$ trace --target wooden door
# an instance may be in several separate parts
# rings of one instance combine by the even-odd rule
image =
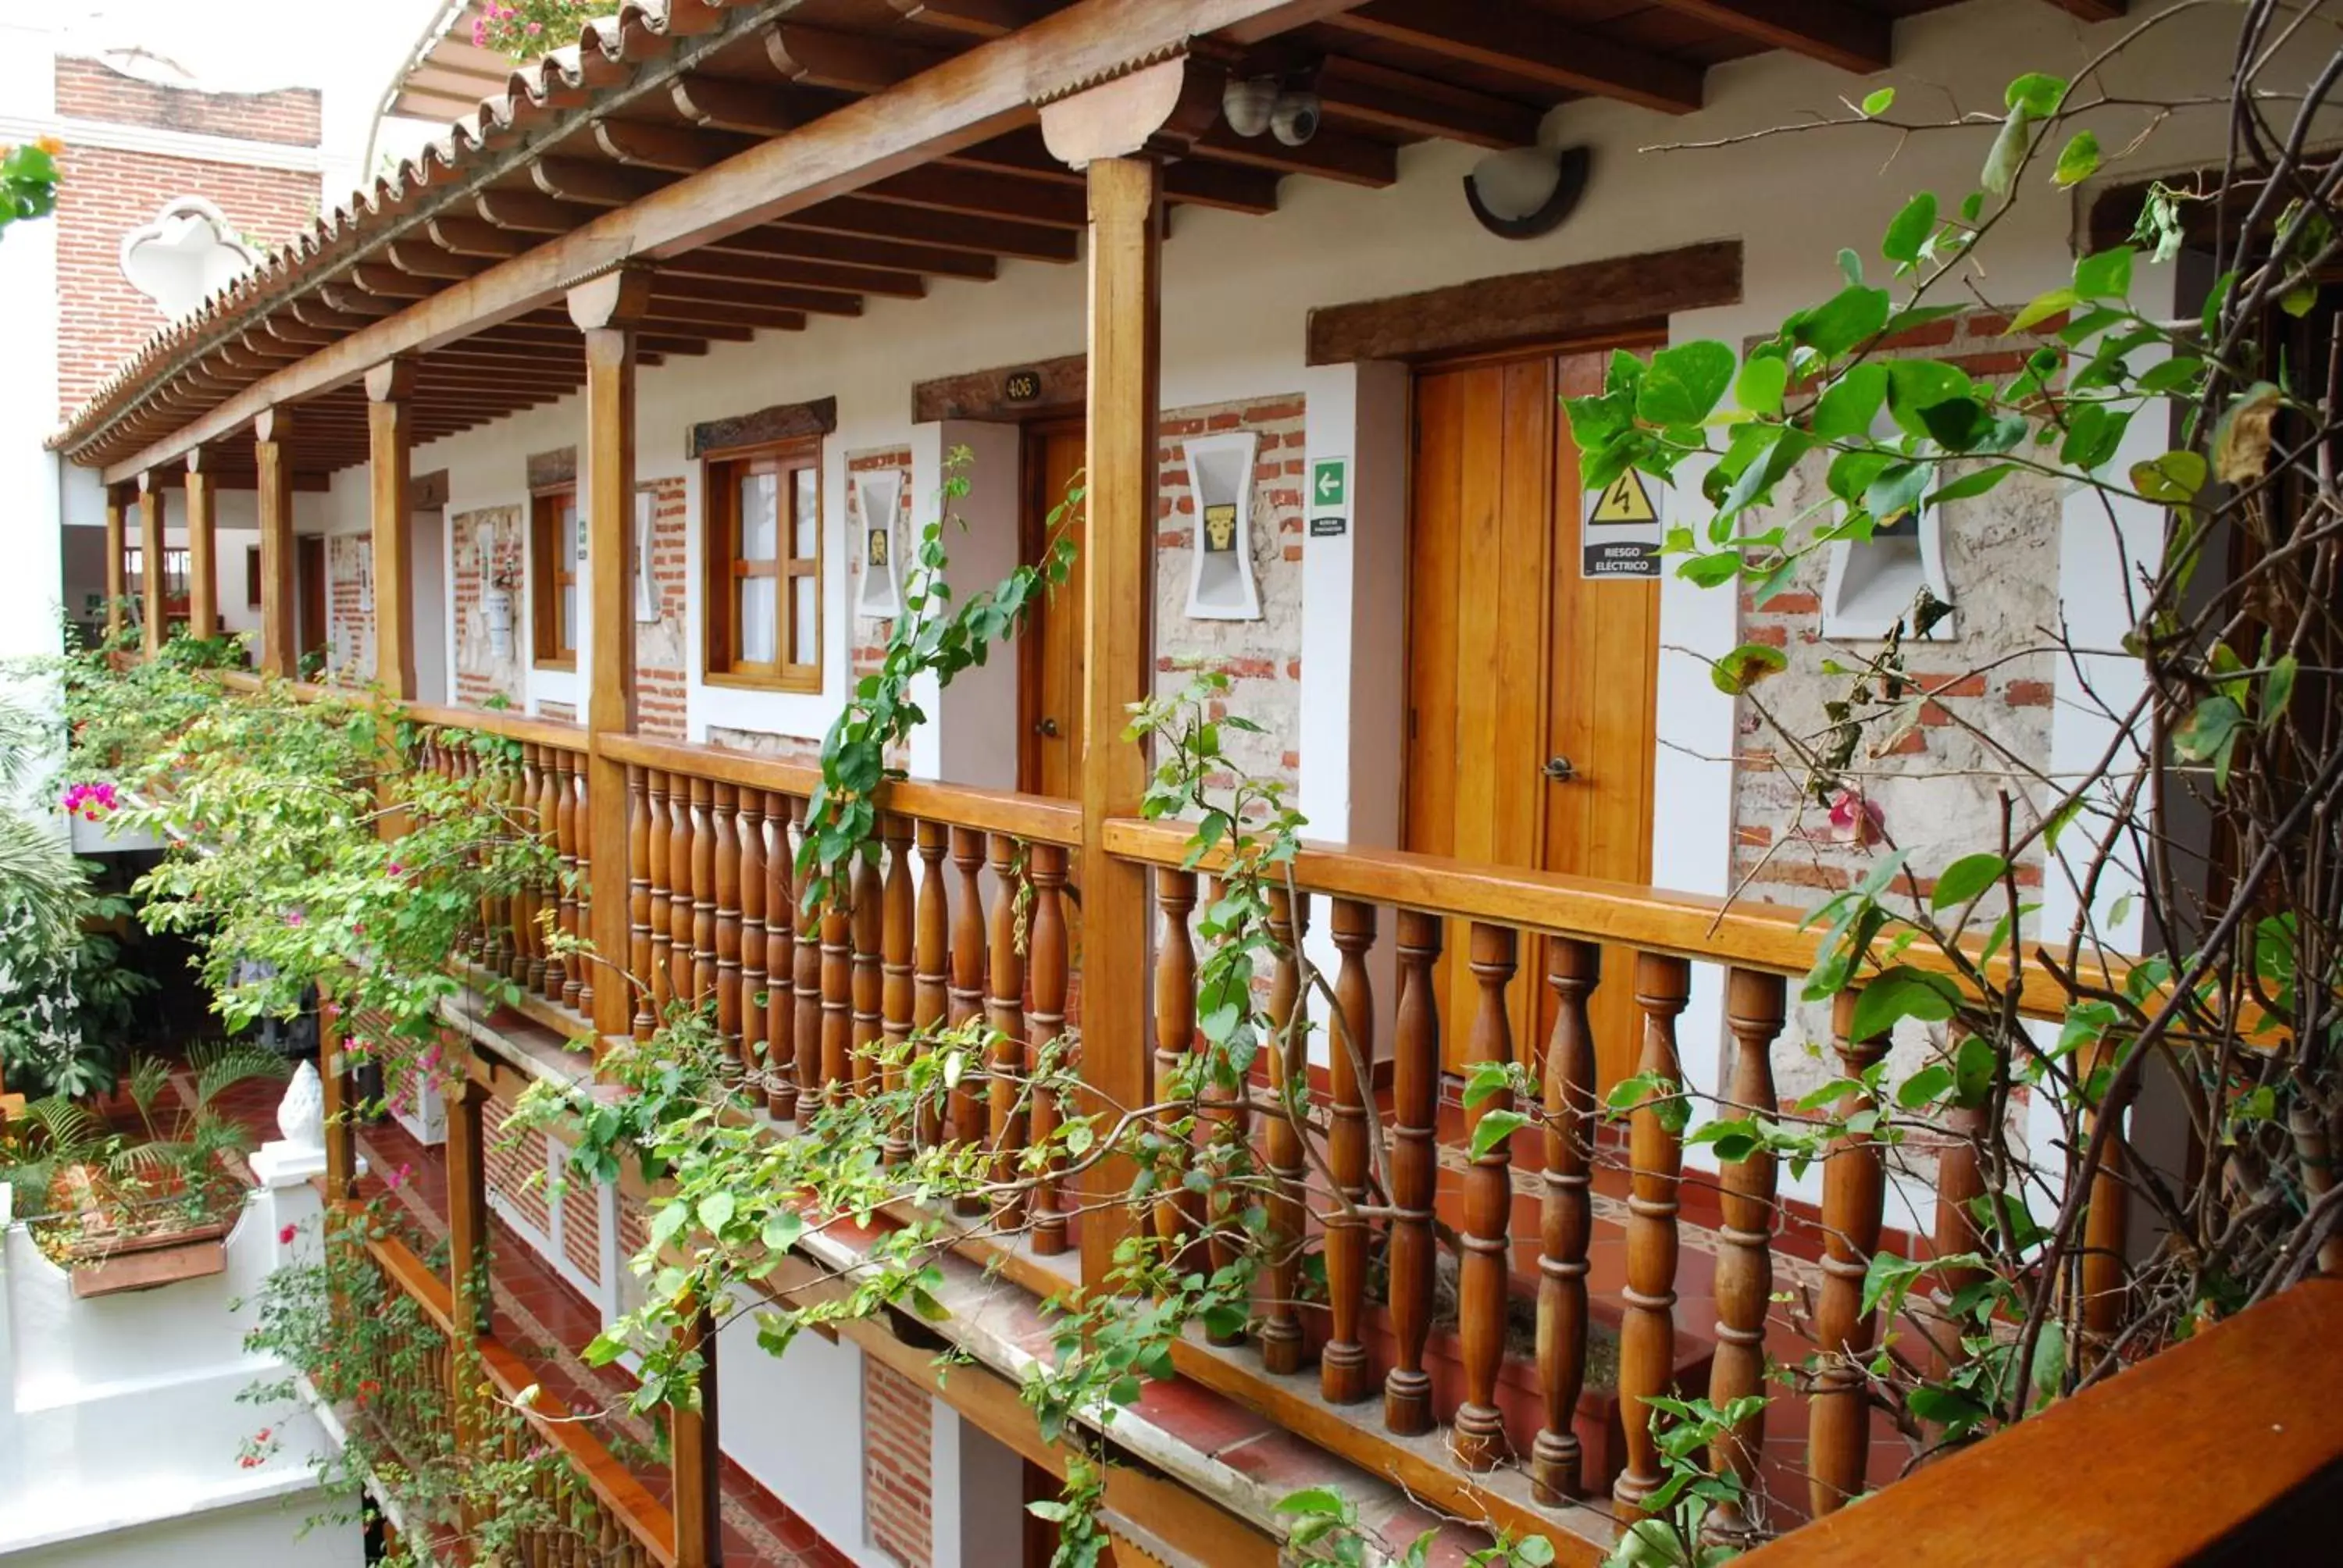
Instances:
[[[1021,789],[1063,799],[1079,796],[1082,731],[1083,638],[1084,603],[1082,567],[1079,558],[1068,582],[1047,594],[1021,643]],[[1080,547],[1085,520],[1081,507],[1061,508],[1086,458],[1086,430],[1080,420],[1033,427],[1027,433],[1023,468],[1026,485],[1022,528],[1023,559],[1037,562],[1057,536],[1071,537]],[[1051,513],[1061,512],[1053,528]]]
[[[1657,611],[1656,581],[1584,578],[1580,560],[1582,499],[1577,457],[1558,398],[1600,390],[1605,355],[1577,353],[1432,369],[1418,376],[1409,573],[1409,704],[1404,834],[1407,849],[1471,862],[1641,883],[1649,879]],[[1626,1073],[1638,1050],[1629,955],[1607,951],[1595,1018],[1600,1072],[1605,1084]],[[1450,930],[1440,979],[1445,1063],[1461,1066],[1469,1035],[1473,982],[1466,966],[1466,930]],[[1511,1019],[1523,1060],[1539,1050],[1552,1018],[1541,943],[1523,943]]]
[[[325,648],[327,641],[326,540],[320,536],[297,536],[297,659]]]

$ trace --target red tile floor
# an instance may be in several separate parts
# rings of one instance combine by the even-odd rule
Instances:
[[[622,1368],[588,1368],[578,1354],[602,1327],[598,1313],[500,1219],[493,1220],[491,1240],[492,1329],[498,1341],[538,1372],[547,1391],[577,1412],[608,1412],[593,1429],[654,1493],[669,1502],[669,1477],[652,1457],[652,1425],[623,1409],[633,1383]],[[728,1458],[721,1483],[725,1562],[729,1568],[849,1568],[851,1560],[819,1536],[810,1525]],[[357,1144],[369,1170],[358,1187],[361,1198],[390,1197],[434,1242],[444,1238],[447,1226],[447,1188],[442,1151],[420,1145],[394,1121],[362,1127]],[[229,1091],[225,1107],[262,1138],[276,1136],[275,1113],[282,1091],[275,1084],[255,1083]]]

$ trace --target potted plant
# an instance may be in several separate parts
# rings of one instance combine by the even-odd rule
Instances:
[[[254,1142],[248,1131],[221,1111],[224,1092],[247,1081],[284,1079],[287,1066],[271,1053],[233,1044],[197,1049],[187,1064],[194,1091],[188,1102],[177,1103],[170,1064],[148,1056],[135,1061],[126,1078],[126,1103],[113,1112],[56,1095],[31,1102],[0,1141],[0,1169],[40,1251],[72,1275],[75,1295],[84,1298],[152,1287],[225,1270],[224,1240],[242,1209],[249,1188],[236,1161]]]

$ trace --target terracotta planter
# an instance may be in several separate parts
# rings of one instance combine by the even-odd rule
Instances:
[[[74,1294],[81,1300],[149,1289],[226,1271],[225,1241],[229,1227],[222,1222],[190,1229],[137,1236],[92,1250],[86,1260],[77,1255],[70,1269]]]
[[[1605,1496],[1624,1464],[1624,1428],[1616,1386],[1585,1387],[1577,1400],[1572,1425],[1581,1445],[1583,1486],[1586,1496]],[[1525,1460],[1544,1421],[1544,1401],[1534,1358],[1509,1354],[1501,1363],[1495,1398],[1513,1454]],[[1463,1400],[1465,1387],[1460,1338],[1452,1327],[1435,1327],[1427,1337],[1423,1365],[1432,1379],[1433,1413],[1444,1425]],[[1686,1395],[1705,1395],[1715,1348],[1713,1338],[1677,1325],[1674,1388]],[[1386,1306],[1370,1302],[1362,1319],[1361,1332],[1379,1391],[1383,1373],[1396,1362],[1397,1345]],[[1312,1356],[1322,1348],[1330,1324],[1324,1307],[1312,1305],[1302,1310],[1305,1342]],[[1620,1302],[1597,1297],[1589,1302],[1590,1319],[1615,1341],[1623,1312]]]

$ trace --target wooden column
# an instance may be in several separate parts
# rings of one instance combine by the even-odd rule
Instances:
[[[121,486],[108,487],[106,503],[106,635],[109,641],[118,638],[124,629],[125,618],[124,602],[127,595],[126,574],[127,513],[131,503],[129,491]]]
[[[190,595],[189,636],[200,638],[214,636],[218,627],[218,589],[216,546],[216,461],[203,446],[187,452],[186,478]]]
[[[264,410],[255,420],[262,605],[261,671],[267,676],[290,678],[297,671],[298,659],[296,548],[294,540],[291,465],[288,446],[292,422],[291,408],[283,407]]]
[[[572,321],[583,333],[588,377],[582,498],[587,527],[589,588],[586,612],[589,684],[584,714],[588,732],[587,793],[591,844],[612,847],[626,840],[625,769],[601,754],[603,738],[632,734],[637,721],[634,688],[636,628],[632,606],[636,433],[635,327],[649,305],[650,278],[642,269],[624,268],[573,287],[568,298]],[[627,905],[620,896],[630,872],[624,859],[615,853],[598,854],[591,868],[592,940],[597,952],[613,959],[628,950]],[[633,1014],[626,987],[605,983],[595,988],[595,1029],[605,1037],[628,1032]]]
[[[141,597],[142,615],[142,647],[148,658],[158,657],[165,641],[165,619],[162,592],[166,528],[166,497],[159,475],[151,471],[141,474],[138,482],[142,558]]]
[[[717,1325],[711,1313],[699,1312],[686,1332],[701,1362],[693,1390],[696,1403],[689,1407],[670,1407],[669,1428],[674,1527],[673,1561],[676,1568],[715,1568],[722,1563],[721,1470],[719,1417]]]
[[[1180,150],[1208,126],[1219,108],[1221,71],[1175,56],[1045,106],[1041,116],[1048,150],[1088,176],[1087,533],[1081,563],[1085,594],[1083,749],[1079,773],[1084,822],[1077,883],[1082,893],[1085,970],[1091,975],[1139,977],[1146,973],[1150,910],[1145,870],[1108,854],[1103,831],[1110,818],[1137,816],[1149,771],[1141,749],[1121,739],[1129,707],[1150,690],[1157,460],[1161,286],[1160,168],[1146,154]],[[1095,1116],[1139,1107],[1148,1101],[1149,1010],[1145,986],[1117,984],[1084,987],[1083,1113]],[[1113,1252],[1135,1224],[1126,1205],[1109,1202],[1086,1217],[1082,1236],[1083,1283],[1097,1288],[1111,1270]],[[1085,1181],[1090,1198],[1121,1197],[1136,1179],[1133,1161],[1121,1156],[1101,1162]]]
[[[404,701],[416,697],[410,458],[414,366],[409,360],[393,360],[371,368],[364,378],[369,401],[368,415],[376,680],[389,696]]]
[[[322,1119],[326,1167],[323,1175],[325,1201],[329,1211],[352,1200],[356,1178],[355,1131],[351,1115],[352,1102],[347,1064],[343,1051],[343,1020],[338,1005],[321,998],[319,1008],[319,1070],[321,1084]]]
[[[445,1095],[447,1131],[445,1164],[447,1191],[450,1290],[458,1322],[468,1322],[479,1332],[488,1332],[489,1301],[487,1293],[490,1227],[487,1196],[485,1111],[488,1097],[487,1090],[468,1075],[450,1087]]]

